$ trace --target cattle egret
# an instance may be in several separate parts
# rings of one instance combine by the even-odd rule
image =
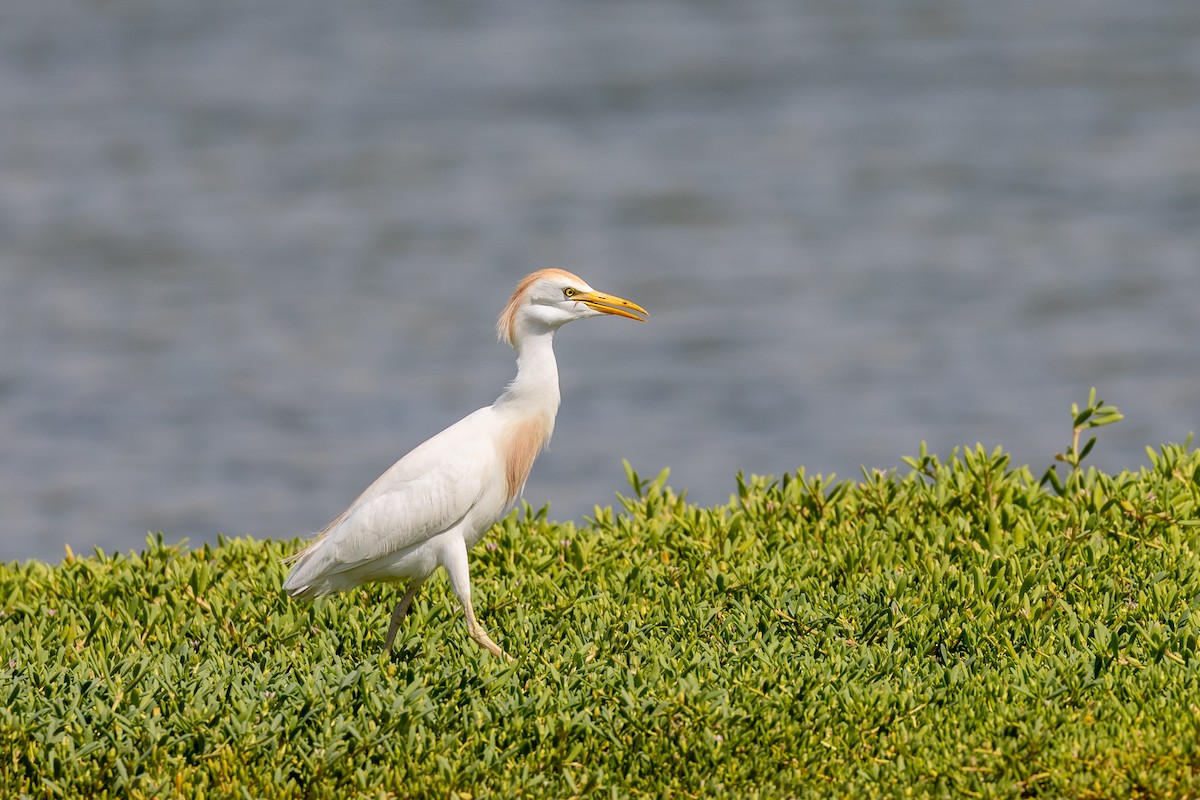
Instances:
[[[439,567],[446,568],[451,588],[462,606],[470,638],[497,656],[508,657],[478,621],[472,608],[467,554],[521,494],[534,460],[550,439],[560,401],[557,366],[552,347],[553,334],[567,322],[608,313],[644,322],[649,314],[635,303],[594,290],[578,276],[560,269],[543,269],[522,279],[497,321],[497,337],[515,348],[518,374],[492,405],[479,409],[409,452],[376,480],[300,552],[290,559],[295,564],[283,585],[291,597],[305,600],[347,590],[371,581],[407,581],[407,589],[394,609],[383,650],[390,653],[398,627],[423,582]]]

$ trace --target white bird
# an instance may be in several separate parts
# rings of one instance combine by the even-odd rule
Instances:
[[[497,321],[497,337],[517,350],[517,375],[492,405],[479,409],[412,450],[379,477],[299,553],[288,560],[296,562],[283,586],[291,597],[306,600],[351,589],[370,581],[408,581],[407,589],[394,610],[383,650],[390,652],[398,627],[423,582],[439,567],[446,568],[451,588],[462,605],[470,638],[497,656],[507,657],[478,621],[472,608],[467,553],[520,496],[534,460],[549,441],[560,402],[557,366],[552,346],[553,334],[567,322],[607,313],[644,322],[649,314],[635,303],[594,290],[578,276],[560,269],[543,269],[522,279]]]

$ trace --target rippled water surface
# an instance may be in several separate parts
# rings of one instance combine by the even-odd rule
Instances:
[[[936,453],[982,440],[1041,470],[1069,440],[1068,406],[1095,384],[1129,419],[1102,432],[1092,460],[1110,471],[1143,466],[1145,445],[1180,440],[1200,425],[1200,3],[1102,0],[995,2],[525,2],[242,2],[9,0],[0,20],[0,559],[59,558],[66,542],[77,550],[139,548],[149,530],[199,543],[223,534],[288,537],[318,529],[407,448],[494,397],[513,373],[511,352],[494,341],[493,319],[519,277],[535,267],[563,266],[652,310],[649,325],[608,318],[567,327],[557,338],[564,401],[553,446],[534,469],[525,498],[559,518],[579,518],[623,489],[622,457],[646,474],[671,466],[672,484],[703,504],[727,500],[737,471],[776,474],[798,468],[852,478],[864,466],[894,468],[925,439]]]

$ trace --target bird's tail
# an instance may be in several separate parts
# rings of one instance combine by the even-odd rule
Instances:
[[[322,541],[323,537],[319,534],[301,550],[283,559],[283,563],[294,565],[283,583],[283,588],[291,598],[302,600],[310,600],[325,593],[314,582],[309,574],[310,570],[305,568],[310,564],[311,558]]]

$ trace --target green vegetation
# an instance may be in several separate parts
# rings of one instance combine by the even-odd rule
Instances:
[[[527,510],[502,521],[472,557],[477,609],[493,635],[518,661],[504,664],[471,643],[444,579],[433,580],[404,623],[393,658],[378,655],[397,589],[379,586],[306,605],[288,602],[279,589],[294,542],[227,540],[189,552],[153,539],[144,553],[0,566],[0,797],[624,797],[1195,797],[1200,790],[1200,454],[1188,442],[1151,451],[1148,468],[1114,476],[1083,467],[1078,433],[1120,417],[1093,397],[1085,411],[1074,410],[1074,444],[1060,459],[1070,472],[1037,477],[996,450],[968,449],[942,460],[922,450],[901,473],[876,471],[843,483],[805,475],[741,479],[729,505],[705,509],[630,470],[632,495],[579,528]]]

